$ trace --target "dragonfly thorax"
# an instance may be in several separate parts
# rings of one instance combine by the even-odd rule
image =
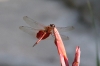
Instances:
[[[52,33],[53,28],[54,28],[52,24],[52,27],[50,26],[45,27],[45,32],[50,33]]]

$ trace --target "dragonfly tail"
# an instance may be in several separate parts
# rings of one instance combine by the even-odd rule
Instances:
[[[32,46],[34,47],[37,43],[37,42]]]
[[[33,45],[33,47],[40,42],[40,40],[44,37],[46,33],[44,33],[41,38],[39,38],[37,42]]]

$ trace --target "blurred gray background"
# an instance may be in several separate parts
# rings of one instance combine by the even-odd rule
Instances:
[[[67,53],[70,65],[71,66],[72,63],[74,59],[75,50],[76,46],[80,46],[81,50],[81,57],[80,66],[96,66],[96,49],[95,51],[96,42],[99,43],[100,43],[100,26],[100,4],[100,0],[90,0],[93,10],[95,17],[94,15],[95,20],[97,33],[97,37],[95,39],[95,33],[94,29],[92,25],[92,21],[90,12],[88,8],[87,1],[88,0],[0,0],[0,66],[60,66],[60,62],[59,57],[54,41],[49,40],[45,40],[41,41],[38,45],[33,48],[32,46],[36,41],[33,37],[28,34],[24,32],[19,29],[19,26],[29,26],[28,23],[27,25],[23,19],[23,16],[27,16],[39,22],[45,24],[43,25],[48,25],[52,23],[59,27],[74,26],[75,28],[75,29],[71,31],[61,32],[60,33],[65,35],[67,36],[71,39],[64,41],[64,43]]]

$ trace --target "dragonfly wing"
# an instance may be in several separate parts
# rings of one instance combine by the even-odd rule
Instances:
[[[45,26],[32,19],[27,16],[25,16],[24,15],[23,20],[32,27],[38,29],[42,29],[43,27],[43,30]]]
[[[54,40],[55,38],[54,34],[53,33],[52,31],[51,35],[45,40]],[[67,41],[65,40],[69,40],[69,37],[61,34],[60,35],[62,39],[62,40]]]
[[[36,39],[37,39],[36,36],[37,32],[41,29],[36,29],[26,26],[20,26],[19,29],[31,35]],[[47,38],[45,39],[48,40],[54,40],[55,39],[55,35],[54,37],[53,33]],[[69,40],[69,37],[64,35],[61,35],[61,38],[64,40]]]
[[[57,27],[58,31],[60,32],[64,32],[73,30],[75,28],[73,26],[70,26],[66,27]]]
[[[69,37],[64,35],[60,35],[63,41],[69,40]],[[54,35],[52,35],[53,37],[54,39]]]
[[[69,40],[69,37],[64,35],[61,35],[62,40]]]
[[[30,27],[24,26],[20,26],[19,29],[31,35],[36,38],[36,35],[39,30],[40,29],[35,29]]]

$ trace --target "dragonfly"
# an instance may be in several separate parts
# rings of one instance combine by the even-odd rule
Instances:
[[[42,40],[44,40],[48,38],[50,39],[50,34],[51,36],[52,37],[54,38],[53,32],[53,28],[56,26],[53,24],[51,24],[47,26],[44,25],[39,23],[36,21],[32,19],[27,16],[24,16],[23,19],[29,26],[30,24],[30,27],[26,26],[20,26],[19,29],[33,36],[35,36],[33,37],[38,39],[34,45],[33,46],[33,47],[37,44]],[[69,31],[74,29],[74,27],[73,26],[69,26],[67,27],[55,27],[59,30],[57,31],[64,32]],[[69,37],[64,35],[61,35],[62,39],[67,40],[69,39]],[[51,39],[52,39],[52,38],[51,38]]]

